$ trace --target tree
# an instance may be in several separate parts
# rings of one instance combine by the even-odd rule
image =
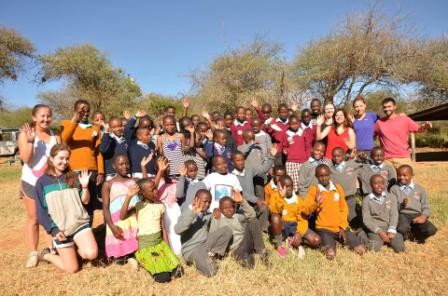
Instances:
[[[67,94],[74,99],[77,98],[83,98],[89,101],[93,110],[102,110],[107,116],[121,114],[124,109],[131,108],[134,104],[137,97],[141,96],[141,92],[140,88],[134,80],[125,74],[123,70],[118,68],[113,67],[105,55],[92,46],[93,45],[84,45],[59,49],[54,53],[41,56],[40,60],[42,64],[40,75],[43,82],[49,80],[64,79],[68,81],[67,90],[50,93],[45,93],[41,94],[41,98],[48,103],[52,103],[56,102],[59,95],[63,95],[60,101],[68,102]]]
[[[17,128],[22,126],[25,122],[29,122],[30,121],[32,109],[28,107],[22,107],[17,109],[9,111],[4,111],[0,112],[0,127],[5,128]]]
[[[151,93],[143,96],[143,98],[139,99],[137,105],[138,105],[138,109],[142,110],[146,112],[155,119],[163,113],[166,107],[171,106],[175,108],[178,115],[182,114],[183,108],[182,101],[174,97],[160,95],[155,93]],[[133,111],[137,111],[137,107],[131,110]]]

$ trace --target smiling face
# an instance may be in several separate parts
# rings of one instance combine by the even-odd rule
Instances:
[[[346,119],[344,112],[341,110],[339,110],[334,114],[334,118],[336,125],[340,125],[344,124],[344,123]]]
[[[200,211],[203,212],[207,212],[210,206],[212,197],[209,191],[201,189],[196,194],[195,199],[197,199],[199,204]]]
[[[379,165],[383,163],[384,161],[384,153],[383,149],[379,148],[380,147],[376,147],[372,149],[371,153],[371,157],[374,162],[374,164]]]
[[[113,167],[118,175],[125,177],[129,174],[130,170],[130,163],[128,157],[124,156],[126,155],[121,155],[116,157],[113,163]]]
[[[408,185],[411,184],[413,176],[413,172],[409,167],[405,166],[401,166],[397,171],[397,178],[400,184],[404,185]]]
[[[385,182],[384,178],[380,175],[373,175],[370,180],[370,184],[372,189],[372,191],[376,196],[380,196],[385,189]]]
[[[335,109],[334,105],[330,103],[331,104],[326,104],[324,107],[324,115],[326,119],[329,119],[333,117],[335,110]]]
[[[243,171],[245,166],[245,162],[244,155],[243,155],[239,153],[236,153],[232,155],[232,162],[235,168],[236,169],[241,172],[242,171]]]
[[[294,117],[292,117],[289,122],[289,129],[295,132],[298,130],[300,126],[300,122],[298,118]]]
[[[229,198],[225,198],[221,199],[219,204],[219,208],[222,214],[227,218],[232,218],[234,215],[236,210],[236,206],[234,201]]]
[[[141,196],[146,200],[153,203],[157,201],[157,189],[154,182],[152,181],[148,182],[146,182],[142,187],[141,185],[140,192]]]
[[[103,114],[99,112],[98,112],[96,113],[95,113],[92,119],[92,123],[96,126],[100,128],[102,128],[102,123],[106,122],[105,121],[105,118]]]
[[[32,119],[37,129],[46,130],[49,128],[52,122],[52,113],[50,108],[48,107],[39,107],[41,108],[37,108],[32,116]]]
[[[269,118],[271,116],[272,110],[272,106],[270,104],[266,103],[264,105],[263,103],[261,110],[263,114],[264,114],[266,118]]]
[[[262,128],[262,124],[260,120],[258,119],[253,119],[251,123],[251,127],[253,132],[256,134],[258,134],[260,132]]]
[[[199,115],[193,115],[191,116],[191,120],[192,122],[194,127],[196,127],[200,121],[200,119]]]
[[[284,121],[286,120],[289,114],[289,109],[285,106],[280,106],[278,112],[278,117]]]
[[[322,159],[325,153],[325,145],[322,143],[316,143],[313,147],[312,152],[311,154],[314,159],[318,160]]]
[[[186,167],[187,171],[186,176],[191,179],[195,179],[197,175],[198,169],[198,167],[193,163],[189,163]]]
[[[284,177],[280,179],[280,181],[282,185],[285,189],[286,190],[285,195],[286,193],[286,198],[291,198],[293,195],[293,182],[291,178],[287,177]]]
[[[122,137],[124,134],[124,128],[122,124],[122,121],[118,118],[116,118],[109,121],[109,127],[113,134],[117,136],[118,137]]]
[[[226,128],[230,128],[233,122],[233,116],[230,114],[225,114],[224,118],[225,126]]]
[[[353,105],[356,117],[360,117],[364,115],[366,111],[366,107],[367,107],[363,100],[356,100]]]
[[[171,135],[175,133],[176,131],[176,126],[174,118],[172,116],[168,116],[163,119],[163,127],[166,132]]]
[[[49,159],[54,169],[56,174],[59,175],[63,173],[67,168],[69,164],[70,152],[67,150],[59,150],[54,156],[50,156],[50,158]]]
[[[145,128],[139,128],[136,135],[138,140],[143,143],[145,144],[149,144],[151,141],[151,135],[149,129]]]
[[[237,110],[236,115],[236,119],[241,122],[244,122],[246,119],[246,109],[243,107],[239,107]]]
[[[312,112],[314,116],[316,116],[320,115],[321,104],[319,100],[315,99],[317,100],[312,100],[310,107]]]
[[[390,101],[386,101],[388,102],[383,103],[383,112],[385,113],[386,117],[389,117],[395,114],[396,109],[396,105],[392,102]]]
[[[307,127],[310,123],[312,118],[311,112],[307,111],[303,111],[301,114],[301,120]]]
[[[214,141],[220,145],[223,146],[225,146],[227,142],[227,135],[226,137],[225,133],[221,132],[215,132]]]
[[[221,156],[215,156],[213,159],[213,167],[215,170],[217,172],[221,174],[227,174],[228,172],[228,168],[226,160]]]

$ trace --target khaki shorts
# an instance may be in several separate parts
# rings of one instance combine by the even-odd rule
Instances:
[[[396,169],[402,165],[406,164],[412,166],[413,164],[411,158],[391,158],[385,160],[386,163],[392,166]]]

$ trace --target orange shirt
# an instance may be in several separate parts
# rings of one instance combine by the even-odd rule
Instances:
[[[61,136],[62,142],[68,145],[71,150],[70,163],[70,168],[73,170],[78,170],[85,169],[97,171],[100,173],[104,173],[104,165],[103,158],[99,150],[99,146],[101,142],[101,136],[100,129],[95,126],[90,126],[82,129],[78,124],[73,122],[70,120],[64,120],[61,124]]]
[[[316,228],[326,229],[333,232],[338,232],[340,228],[346,230],[348,227],[348,208],[345,199],[345,194],[342,187],[338,184],[334,184],[330,182],[329,190],[319,184],[311,186],[305,199],[302,212],[307,216],[316,211]],[[323,195],[323,200],[321,205],[317,205],[316,199],[319,192]]]

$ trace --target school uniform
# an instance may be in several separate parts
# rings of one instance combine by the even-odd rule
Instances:
[[[289,121],[287,118],[284,122],[279,118],[273,119],[275,118],[270,118],[265,121],[266,126],[267,125],[271,125],[267,128],[267,132],[271,135],[272,141],[273,143],[277,143],[280,144],[278,148],[278,152],[276,156],[275,163],[275,165],[283,165],[284,163],[284,158],[283,149],[286,147],[283,147],[282,142],[283,137],[289,127]]]
[[[235,119],[233,123],[231,124],[230,129],[231,134],[234,139],[237,146],[242,145],[244,142],[242,135],[245,130],[250,130],[251,128],[250,122],[246,121],[241,122],[236,119]]]
[[[407,240],[409,232],[412,232],[417,239],[423,241],[437,232],[437,228],[427,219],[425,222],[421,224],[413,223],[413,219],[421,215],[425,215],[429,219],[431,212],[429,202],[426,191],[423,187],[418,184],[412,182],[408,185],[399,184],[392,186],[390,193],[395,196],[397,201],[399,213],[398,225],[397,229]],[[403,201],[406,197],[408,200],[408,204],[404,207]]]
[[[265,157],[263,154],[262,147],[257,143],[247,143],[242,145],[238,146],[238,150],[244,154],[245,160],[245,168],[252,169],[260,172],[260,168],[266,163],[268,156]],[[262,199],[264,198],[264,186],[267,181],[267,177],[266,173],[267,173],[270,167],[265,170],[261,170],[265,173],[259,174],[255,174],[253,178],[253,185],[255,189],[256,196]],[[272,166],[272,163],[269,165]]]
[[[205,153],[210,162],[211,162],[213,157],[218,156],[223,156],[227,164],[228,169],[229,171],[233,170],[233,165],[231,161],[231,157],[232,153],[231,149],[227,146],[223,146],[213,141],[207,141],[205,144]],[[211,167],[211,165],[208,166]]]
[[[371,193],[370,180],[371,177],[376,174],[382,175],[386,182],[386,188],[389,190],[391,186],[395,185],[396,179],[396,172],[394,168],[383,162],[384,163],[378,164],[373,163],[371,164],[363,164],[361,168],[358,171],[358,176],[360,180],[363,197]]]
[[[364,223],[369,241],[369,248],[375,251],[379,251],[384,244],[384,243],[378,234],[380,232],[391,233],[396,236],[391,240],[390,245],[393,250],[398,253],[403,252],[405,248],[402,234],[397,233],[398,215],[397,201],[394,195],[386,192],[382,192],[382,193],[379,197],[372,193],[363,198],[362,211],[363,223]]]
[[[298,189],[299,194],[303,199],[307,195],[308,189],[314,184],[318,184],[318,180],[315,176],[315,171],[316,167],[320,164],[325,164],[330,166],[330,161],[323,158],[319,160],[314,159],[313,157],[309,157],[307,161],[304,162],[300,168],[299,174]]]
[[[254,133],[255,137],[255,142],[257,142],[260,146],[264,157],[268,157],[270,149],[272,148],[272,141],[270,135],[265,132],[266,131],[260,130],[260,132],[256,133]]]
[[[115,170],[113,167],[113,161],[115,156],[121,154],[128,155],[128,145],[124,137],[117,137],[114,133],[105,133],[103,134],[100,145],[99,150],[103,156],[105,169],[106,178],[110,178],[115,176]]]
[[[141,162],[143,158],[148,156],[151,152],[155,154],[155,146],[153,142],[146,144],[141,142],[134,139],[130,144],[128,149],[131,166],[131,173],[134,178],[142,178]],[[148,175],[156,175],[155,168],[155,161],[156,157],[153,157],[151,161],[145,166]]]

